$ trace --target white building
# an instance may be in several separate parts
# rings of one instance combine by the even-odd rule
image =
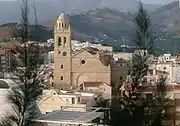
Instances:
[[[53,90],[43,90],[43,93],[42,98],[40,98],[37,102],[38,106],[42,113],[51,112],[55,110],[59,110],[74,111],[86,111],[86,108],[87,106],[91,106],[95,104],[95,94],[91,93],[71,92],[59,90],[55,90],[51,89]]]

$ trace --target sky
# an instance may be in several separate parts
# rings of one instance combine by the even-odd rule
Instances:
[[[140,0],[144,2],[144,3],[151,4],[166,4],[170,2],[174,1],[176,0]],[[1,1],[17,1],[15,0],[0,0]]]
[[[176,1],[174,0],[141,0],[144,2],[148,4],[165,4],[169,3],[173,1]]]

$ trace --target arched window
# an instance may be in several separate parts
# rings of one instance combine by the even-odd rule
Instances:
[[[61,37],[58,37],[58,45],[61,46],[62,44],[62,42]]]
[[[62,22],[62,27],[63,29],[64,25]]]
[[[64,37],[64,44],[66,44],[66,37]]]
[[[64,79],[62,75],[60,79],[63,80]]]

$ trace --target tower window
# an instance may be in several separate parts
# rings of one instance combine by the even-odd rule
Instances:
[[[63,69],[63,65],[61,65],[61,69]]]
[[[62,42],[61,37],[60,38],[59,36],[58,41],[59,46],[61,46]]]
[[[60,79],[63,80],[64,79],[62,75]]]
[[[64,37],[64,44],[66,44],[66,37]]]

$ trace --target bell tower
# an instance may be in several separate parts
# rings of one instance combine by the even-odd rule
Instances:
[[[56,88],[69,88],[71,85],[71,61],[72,63],[71,56],[71,33],[70,20],[68,16],[64,13],[62,13],[58,18],[54,27],[54,85],[52,85]]]

